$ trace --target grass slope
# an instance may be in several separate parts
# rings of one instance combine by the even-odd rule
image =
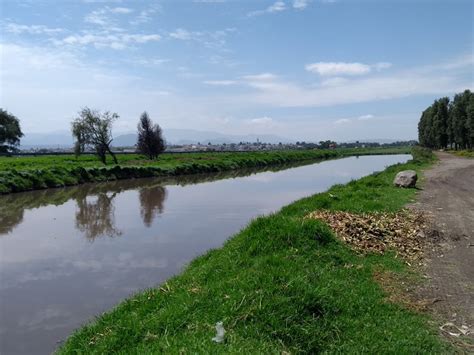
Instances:
[[[382,269],[400,273],[407,272],[402,263],[391,255],[359,256],[335,239],[331,231],[322,222],[302,219],[308,212],[320,208],[351,211],[394,211],[399,209],[414,196],[414,190],[399,189],[392,186],[392,180],[397,171],[404,169],[419,170],[428,163],[414,161],[406,164],[393,166],[384,171],[345,185],[334,186],[326,193],[318,194],[293,203],[275,214],[258,218],[219,249],[211,251],[193,261],[181,275],[173,278],[160,287],[144,291],[119,304],[116,308],[75,332],[59,350],[59,354],[83,354],[96,353],[107,354],[194,353],[394,353],[438,353],[450,350],[437,336],[425,317],[386,301],[384,293],[373,279],[373,271]],[[223,321],[226,332],[226,343],[214,344],[211,339],[215,334],[214,326],[217,321]]]
[[[219,172],[240,169],[262,167],[289,163],[294,162],[333,158],[341,156],[371,154],[385,154],[408,153],[408,147],[381,149],[314,150],[288,151],[212,153],[163,154],[158,161],[149,161],[138,155],[118,155],[119,164],[103,166],[93,155],[88,155],[77,158],[72,155],[66,156],[42,156],[0,157],[0,194],[56,187],[76,185],[88,182],[94,182],[111,181],[121,179],[162,176],[172,176],[189,174]]]

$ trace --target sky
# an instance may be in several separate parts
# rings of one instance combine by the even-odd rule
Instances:
[[[283,1],[181,0],[166,1],[146,0],[2,0],[0,27],[0,106],[20,118],[24,133],[67,131],[81,107],[109,110],[121,115],[114,126],[114,134],[134,132],[141,112],[147,111],[153,120],[162,126],[166,138],[166,127],[216,131],[229,134],[273,134],[293,139],[312,141],[331,139],[338,141],[373,139],[415,139],[420,112],[439,97],[474,88],[473,11],[474,2],[467,0],[387,0],[287,0]]]

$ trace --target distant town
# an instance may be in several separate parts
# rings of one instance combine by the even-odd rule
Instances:
[[[403,141],[397,141],[388,143],[370,142],[337,142],[329,140],[317,143],[304,141],[292,143],[272,143],[262,142],[258,139],[254,142],[224,143],[199,142],[192,144],[169,144],[166,146],[165,153],[196,152],[227,152],[263,151],[282,150],[319,149],[354,148],[391,147],[404,146],[413,146],[419,143],[415,140]],[[30,147],[20,148],[18,154],[69,154],[74,152],[74,147]],[[119,147],[113,147],[113,150],[118,153],[136,153],[136,146],[123,146]],[[93,150],[87,151],[84,153],[93,153]]]

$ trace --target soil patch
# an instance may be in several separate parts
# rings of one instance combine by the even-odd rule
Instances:
[[[474,325],[474,160],[457,157],[448,153],[438,152],[439,164],[424,173],[423,189],[418,193],[417,201],[409,207],[417,213],[421,212],[428,216],[428,228],[431,232],[427,239],[432,243],[426,249],[426,261],[425,276],[428,282],[418,290],[420,298],[442,300],[431,305],[430,310],[439,318],[441,326],[450,323],[439,330],[449,338],[458,338],[451,334],[458,334],[450,328],[469,330],[466,334],[462,334],[459,338],[465,338],[464,346],[468,349],[473,351],[474,332],[472,332]]]

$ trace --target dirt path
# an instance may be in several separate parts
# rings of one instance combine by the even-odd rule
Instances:
[[[425,180],[422,186],[422,191],[418,192],[417,202],[412,207],[423,211],[432,217],[433,237],[437,239],[428,254],[428,261],[426,272],[429,282],[421,291],[424,298],[433,300],[432,311],[441,318],[442,322],[453,322],[457,327],[466,326],[474,331],[474,159],[460,158],[447,153],[437,153],[440,160],[435,167],[425,172]],[[474,339],[474,334],[470,333],[469,337]]]

